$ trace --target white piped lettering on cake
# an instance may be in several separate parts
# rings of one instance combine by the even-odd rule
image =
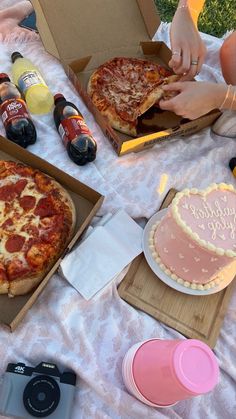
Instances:
[[[189,207],[193,216],[198,219],[203,218],[201,219],[206,219],[215,217],[218,218],[223,216],[227,216],[234,215],[234,222],[236,222],[236,212],[235,208],[231,208],[227,207],[221,208],[220,204],[219,203],[217,199],[214,203],[215,208],[210,205],[210,204],[205,202],[202,204],[203,208],[203,209],[199,208],[192,204]]]
[[[227,185],[219,184],[221,185],[213,185],[205,190],[202,197],[201,190],[198,194],[194,194],[188,198],[189,197],[184,196],[180,203],[177,222],[185,229],[191,226],[191,232],[187,232],[193,236],[196,241],[200,241],[204,245],[204,241],[210,244],[210,240],[215,247],[221,247],[220,240],[227,241],[228,237],[231,240],[235,240],[236,236],[236,195],[234,189],[232,195],[232,189],[227,187]],[[189,209],[185,211],[185,209],[188,204]],[[176,202],[176,206],[178,209],[178,202]],[[231,250],[233,244],[231,241]],[[205,200],[201,199],[205,196]],[[229,248],[224,250],[230,250],[230,246]]]
[[[179,252],[179,257],[180,259],[184,259],[184,256],[180,253]]]
[[[214,220],[212,222],[208,223],[208,227],[211,232],[212,230],[212,235],[211,237],[214,241],[216,238],[217,232],[220,230],[230,230],[230,236],[233,240],[235,238],[236,224],[235,220],[234,223],[234,224],[231,222],[227,222],[224,218],[220,217],[220,218],[218,221]],[[221,238],[221,237],[219,234],[218,236]]]
[[[200,258],[198,257],[194,257],[194,260],[197,262],[201,261],[200,260]]]

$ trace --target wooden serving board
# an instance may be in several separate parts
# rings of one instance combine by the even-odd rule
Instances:
[[[235,280],[231,282],[229,286],[217,293],[211,295],[201,296],[195,296],[182,293],[171,288],[161,281],[151,269],[146,261],[143,253],[132,262],[128,272],[118,288],[119,296],[135,307],[142,310],[162,322],[175,329],[187,337],[201,340],[208,344],[212,349],[215,346],[220,330],[221,325],[235,284]],[[166,208],[171,202],[177,191],[172,188],[166,196],[160,208],[161,209]]]

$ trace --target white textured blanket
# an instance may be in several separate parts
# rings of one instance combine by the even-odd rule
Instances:
[[[37,364],[43,360],[58,363],[59,367],[66,366],[71,367],[79,375],[72,419],[114,419],[175,418],[194,419],[235,417],[236,407],[236,324],[236,292],[233,296],[215,349],[221,370],[220,383],[214,391],[208,395],[179,403],[175,407],[161,410],[145,406],[127,393],[122,380],[121,369],[122,359],[130,346],[139,341],[153,337],[168,338],[182,337],[177,332],[156,321],[147,315],[133,308],[119,298],[115,284],[106,289],[99,298],[87,302],[58,275],[54,275],[47,287],[14,333],[10,334],[6,328],[0,326],[0,373],[4,372],[7,363],[21,361],[32,366]],[[97,160],[84,167],[77,167],[68,157],[54,126],[52,115],[33,117],[38,133],[37,143],[28,149],[107,196],[99,215],[122,207],[133,217],[149,217],[156,211],[169,188],[174,187],[180,190],[185,187],[204,187],[213,182],[227,182],[236,183],[228,168],[228,162],[236,153],[236,140],[211,136],[209,128],[187,138],[156,146],[146,151],[118,158],[97,124],[68,80],[60,63],[46,52],[39,38],[33,34],[26,36],[17,30],[6,36],[0,36],[0,71],[11,74],[10,56],[13,51],[18,50],[33,61],[42,71],[49,86],[53,93],[61,92],[81,110],[98,144]],[[208,48],[207,60],[200,75],[201,79],[218,81],[222,80],[218,59],[218,50],[222,41],[208,35],[203,35]],[[168,43],[168,25],[162,23],[155,37]],[[162,194],[158,193],[162,174],[168,175],[167,184]],[[15,4],[18,0],[1,0],[0,8]],[[4,135],[4,128],[0,122],[0,133]]]

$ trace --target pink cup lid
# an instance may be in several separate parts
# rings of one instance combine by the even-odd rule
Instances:
[[[206,393],[213,389],[214,386],[218,383],[219,377],[219,368],[214,354],[210,348],[204,343],[198,340],[192,339],[181,341],[181,343],[176,347],[173,356],[173,365],[176,377],[183,387],[193,394],[198,395]]]

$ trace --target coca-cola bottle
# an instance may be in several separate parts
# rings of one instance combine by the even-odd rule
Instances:
[[[54,107],[54,119],[56,127],[68,152],[69,157],[78,165],[84,165],[89,162],[92,162],[96,157],[97,145],[82,115],[74,104],[70,102],[68,102],[62,94],[59,93],[54,96],[55,109]]]
[[[22,147],[26,148],[27,146],[35,143],[37,135],[36,134],[36,130],[28,111],[26,104],[22,97],[20,92],[14,83],[11,82],[9,76],[4,73],[0,73],[0,112],[6,133],[6,137]]]

